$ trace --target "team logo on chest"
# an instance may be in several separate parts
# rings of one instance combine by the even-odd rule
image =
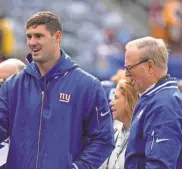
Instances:
[[[71,96],[71,94],[61,93],[60,93],[59,97],[59,101],[62,102],[66,102],[66,103],[70,102]]]

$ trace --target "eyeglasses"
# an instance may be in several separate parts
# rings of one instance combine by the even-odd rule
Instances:
[[[131,72],[132,68],[133,68],[139,65],[148,61],[150,60],[146,58],[146,59],[143,60],[138,63],[131,66],[125,66],[126,71],[130,74],[131,74]]]

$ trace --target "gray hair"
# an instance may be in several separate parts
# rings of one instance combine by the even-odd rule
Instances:
[[[126,49],[133,47],[137,47],[136,48],[143,51],[144,57],[145,58],[146,58],[153,61],[155,65],[163,70],[167,73],[168,69],[168,51],[167,46],[163,40],[151,37],[148,36],[148,37],[141,38],[134,40],[130,42],[126,45]]]

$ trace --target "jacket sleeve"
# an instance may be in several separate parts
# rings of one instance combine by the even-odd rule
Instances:
[[[83,152],[73,163],[73,168],[78,169],[98,169],[101,165],[106,159],[108,157],[109,157],[114,147],[114,138],[112,120],[112,116],[110,110],[105,93],[99,81],[95,79],[94,84],[90,90],[87,100],[87,104],[88,110],[86,119],[87,123],[86,130],[86,134],[89,140]]]
[[[8,125],[9,127],[8,122],[9,121],[8,118],[9,118],[8,111],[8,100],[7,87],[7,83],[6,83],[2,85],[0,89],[0,143],[5,140],[8,136]]]
[[[144,136],[146,144],[145,151],[146,156],[145,169],[159,169],[157,168],[164,169],[174,169],[174,166],[177,166],[177,160],[180,154],[180,152],[182,148],[182,127],[180,123],[181,119],[180,115],[179,110],[173,110],[168,107],[168,106],[164,106],[156,109],[146,117],[144,124]]]

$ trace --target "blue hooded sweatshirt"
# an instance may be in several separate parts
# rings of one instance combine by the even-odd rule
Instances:
[[[27,57],[28,65],[24,70],[8,79],[2,86],[0,93],[0,143],[10,136],[10,146],[6,165],[6,169],[68,169],[72,168],[85,169],[95,169],[99,167],[111,153],[113,149],[113,136],[112,119],[107,99],[99,81],[95,78],[78,67],[64,51],[61,51],[62,55],[55,65],[45,76],[41,76],[33,59],[30,53]]]

